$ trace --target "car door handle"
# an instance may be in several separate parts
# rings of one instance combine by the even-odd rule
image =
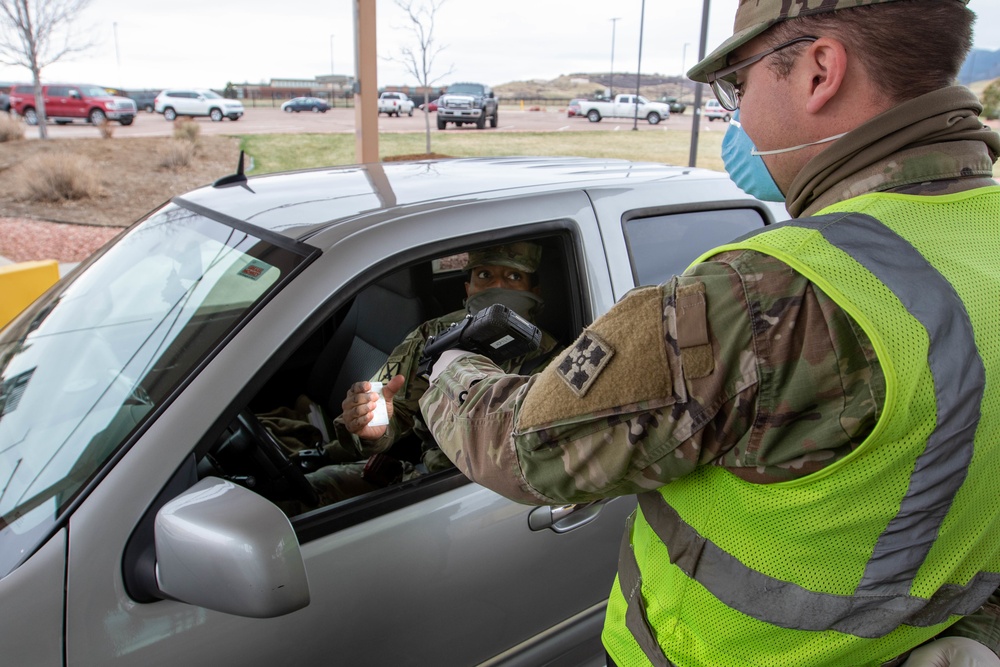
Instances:
[[[557,533],[565,533],[592,522],[599,515],[607,499],[587,503],[537,507],[529,513],[528,520],[529,528],[534,531],[539,531],[547,528]]]

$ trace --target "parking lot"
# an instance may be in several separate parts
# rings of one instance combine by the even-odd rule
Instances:
[[[216,135],[294,133],[353,133],[355,129],[354,109],[336,108],[324,113],[286,113],[277,108],[261,108],[247,107],[245,115],[238,121],[213,122],[207,117],[195,119],[204,135]],[[449,124],[446,132],[547,132],[570,131],[633,131],[633,119],[605,119],[597,123],[591,123],[585,118],[568,118],[563,104],[535,111],[523,110],[516,106],[500,106],[498,128],[479,130],[473,125],[465,125],[459,128]],[[168,136],[172,135],[172,125],[161,114],[141,112],[131,126],[114,125],[115,138]],[[416,110],[413,116],[389,117],[383,115],[379,117],[379,130],[384,133],[397,132],[406,133],[419,132],[425,130],[425,119],[422,111]],[[693,116],[689,113],[674,115],[656,125],[651,125],[641,118],[636,125],[637,131],[660,132],[675,130],[690,130]],[[97,135],[96,128],[84,123],[74,123],[70,125],[48,125],[49,136],[55,138],[92,137]],[[725,123],[704,121],[701,129],[705,131],[725,131]],[[431,130],[437,133],[435,113],[428,114]],[[31,127],[25,135],[29,138],[37,138],[37,130]]]

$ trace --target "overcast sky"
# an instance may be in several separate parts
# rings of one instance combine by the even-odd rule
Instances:
[[[338,74],[354,74],[353,0],[94,0],[73,28],[93,37],[94,46],[86,53],[47,67],[42,78],[127,88],[202,87],[220,89],[228,82],[266,83],[273,78],[313,78],[334,71]],[[517,80],[554,78],[565,73],[611,71],[622,72],[637,71],[643,0],[502,0],[498,2],[445,1],[438,13],[434,35],[445,48],[437,57],[431,75],[442,75],[438,85],[467,79],[495,85]],[[648,0],[645,5],[641,72],[680,75],[698,60],[703,4],[695,0]],[[417,84],[401,64],[392,60],[401,44],[416,45],[406,19],[393,0],[377,0],[378,86]],[[975,48],[1000,50],[1000,0],[971,0],[970,6],[978,15]],[[706,54],[730,35],[738,0],[711,0]],[[29,80],[27,70],[0,66],[0,82]]]

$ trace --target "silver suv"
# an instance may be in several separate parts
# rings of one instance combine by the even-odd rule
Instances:
[[[745,195],[722,173],[600,158],[506,157],[356,165],[247,178],[238,173],[163,204],[55,286],[0,332],[0,640],[5,666],[200,665],[604,665],[600,634],[632,496],[587,504],[537,507],[516,504],[468,480],[455,468],[389,481],[364,494],[319,507],[302,473],[311,457],[289,456],[264,425],[264,414],[287,436],[312,432],[270,409],[307,395],[335,416],[351,381],[371,377],[406,333],[427,319],[462,308],[467,278],[458,254],[477,247],[527,239],[543,247],[537,283],[546,304],[537,324],[565,344],[635,285],[660,283],[709,248],[774,221],[776,211]],[[399,460],[419,461],[422,444],[401,441],[388,452]],[[286,506],[289,499],[314,507],[301,513]]]
[[[207,116],[217,123],[226,117],[235,122],[244,115],[244,106],[237,100],[225,98],[211,90],[199,89],[170,89],[163,91],[157,95],[154,101],[154,112],[162,114],[167,121],[173,121],[179,116]]]

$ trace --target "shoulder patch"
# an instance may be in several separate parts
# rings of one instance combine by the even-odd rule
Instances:
[[[630,409],[640,403],[647,409],[674,403],[672,376],[666,349],[663,314],[664,293],[660,287],[643,287],[631,291],[609,311],[588,327],[564,353],[534,377],[515,419],[516,428],[523,432],[544,428],[552,424]]]
[[[587,392],[602,370],[606,367],[614,353],[614,348],[593,331],[586,331],[565,354],[562,360],[558,365],[556,371],[558,375],[567,385],[571,391],[579,397],[583,397]]]

